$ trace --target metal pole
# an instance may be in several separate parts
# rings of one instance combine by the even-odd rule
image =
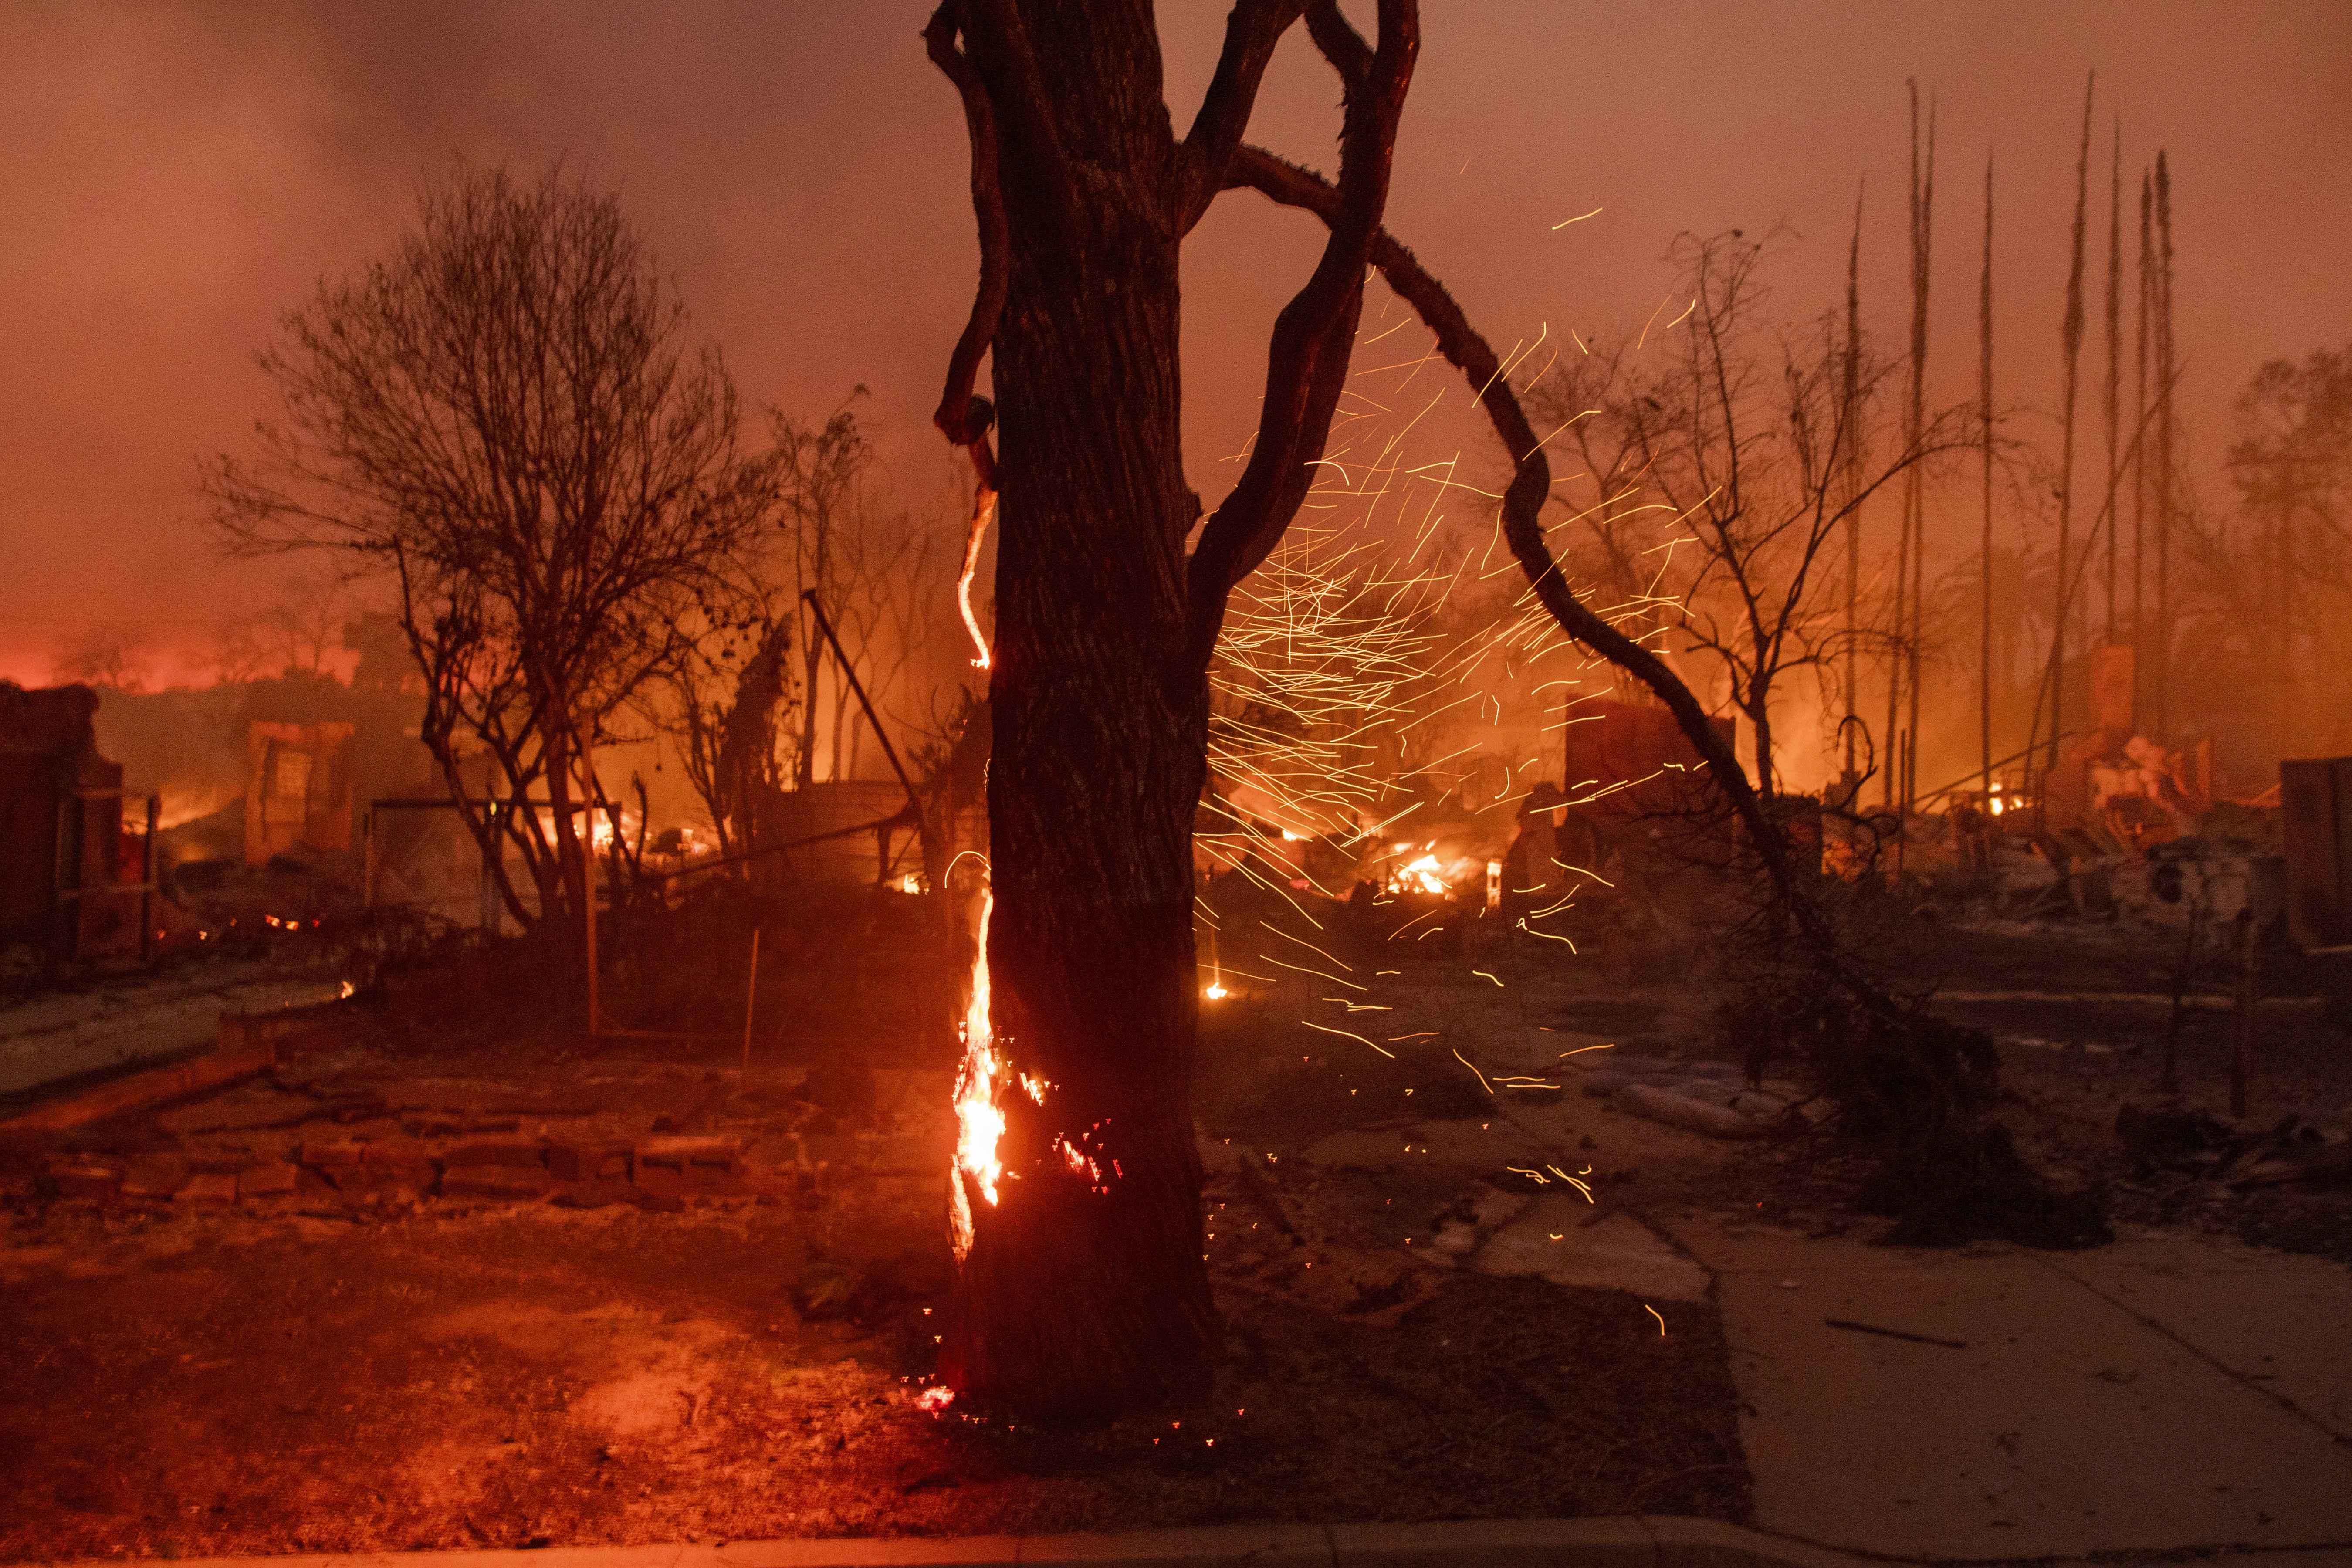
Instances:
[[[598,984],[598,955],[595,883],[592,863],[583,879],[584,941],[588,1031],[592,1038],[601,1033]]]
[[[748,1076],[751,1059],[751,1050],[756,1000],[756,988],[759,962],[761,930],[755,925],[751,937],[742,1051],[742,1070]]]
[[[155,933],[152,923],[152,902],[157,864],[156,837],[160,812],[160,798],[151,794],[146,799],[145,831],[140,915],[141,923],[140,953],[142,963],[152,962],[154,955]]]
[[[2239,963],[2236,991],[2232,1058],[2230,1075],[2231,1117],[2242,1120],[2247,1114],[2247,1093],[2258,986],[2258,926],[2250,905],[2237,915]]]

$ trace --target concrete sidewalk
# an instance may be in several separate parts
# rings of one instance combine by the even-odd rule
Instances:
[[[2201,1549],[2352,1547],[2352,1271],[2326,1262],[2196,1239],[2148,1236],[2078,1255],[1989,1247],[1946,1253],[1884,1248],[1696,1218],[1664,1228],[1716,1275],[1759,1528],[1770,1534],[1874,1555],[1983,1560]]]

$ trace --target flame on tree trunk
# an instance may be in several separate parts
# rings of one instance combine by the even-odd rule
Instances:
[[[1206,680],[1171,672],[1184,628],[1183,540],[1197,509],[1181,473],[1178,434],[1175,248],[1171,237],[1129,230],[1109,211],[1095,247],[1078,255],[1014,244],[1012,300],[994,339],[996,387],[1003,411],[994,478],[1003,493],[991,696],[992,745],[989,781],[992,905],[984,925],[988,1013],[968,1021],[966,1105],[985,1086],[1002,1126],[992,1182],[966,1163],[956,1179],[971,1229],[946,1332],[941,1376],[952,1386],[1031,1409],[1070,1413],[1169,1392],[1198,1373],[1213,1335],[1189,1092],[1195,1011],[1190,826],[1205,771]],[[1095,308],[1077,311],[1021,307],[1031,297],[1077,297]]]

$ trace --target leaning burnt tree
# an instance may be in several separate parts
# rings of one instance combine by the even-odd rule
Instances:
[[[1494,353],[1446,293],[1381,226],[1395,136],[1419,42],[1412,0],[1379,0],[1376,41],[1367,43],[1331,0],[1244,0],[1230,12],[1220,62],[1187,135],[1177,141],[1165,107],[1155,21],[1146,0],[946,0],[926,29],[930,56],[961,94],[982,263],[974,310],[952,355],[937,425],[972,455],[982,490],[978,516],[1000,515],[989,802],[993,865],[983,992],[961,1099],[964,1135],[955,1173],[960,1268],[942,1352],[941,1382],[969,1397],[1040,1416],[1106,1412],[1195,1388],[1206,1377],[1215,1329],[1202,1247],[1202,1177],[1189,1107],[1199,991],[1192,933],[1192,826],[1205,773],[1210,660],[1231,591],[1269,554],[1305,498],[1345,381],[1370,271],[1411,302],[1478,395],[1516,465],[1502,521],[1538,598],[1567,631],[1652,687],[1708,761],[1793,919],[1829,944],[1740,769],[1694,696],[1662,661],[1580,604],[1544,544],[1538,521],[1549,466]],[[1244,475],[1206,521],[1185,478],[1180,436],[1179,247],[1218,194],[1240,187],[1316,215],[1329,232],[1320,260],[1273,328],[1259,427]],[[1299,19],[1343,89],[1339,174],[1328,180],[1244,142],[1255,93],[1277,41]],[[973,393],[981,360],[992,353],[993,405]]]

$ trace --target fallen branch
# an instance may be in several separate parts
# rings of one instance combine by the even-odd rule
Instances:
[[[1824,1320],[1825,1325],[1832,1328],[1953,1349],[1968,1349],[1967,1342],[1923,1335],[1871,1325],[1851,1321],[1832,1318]]]

